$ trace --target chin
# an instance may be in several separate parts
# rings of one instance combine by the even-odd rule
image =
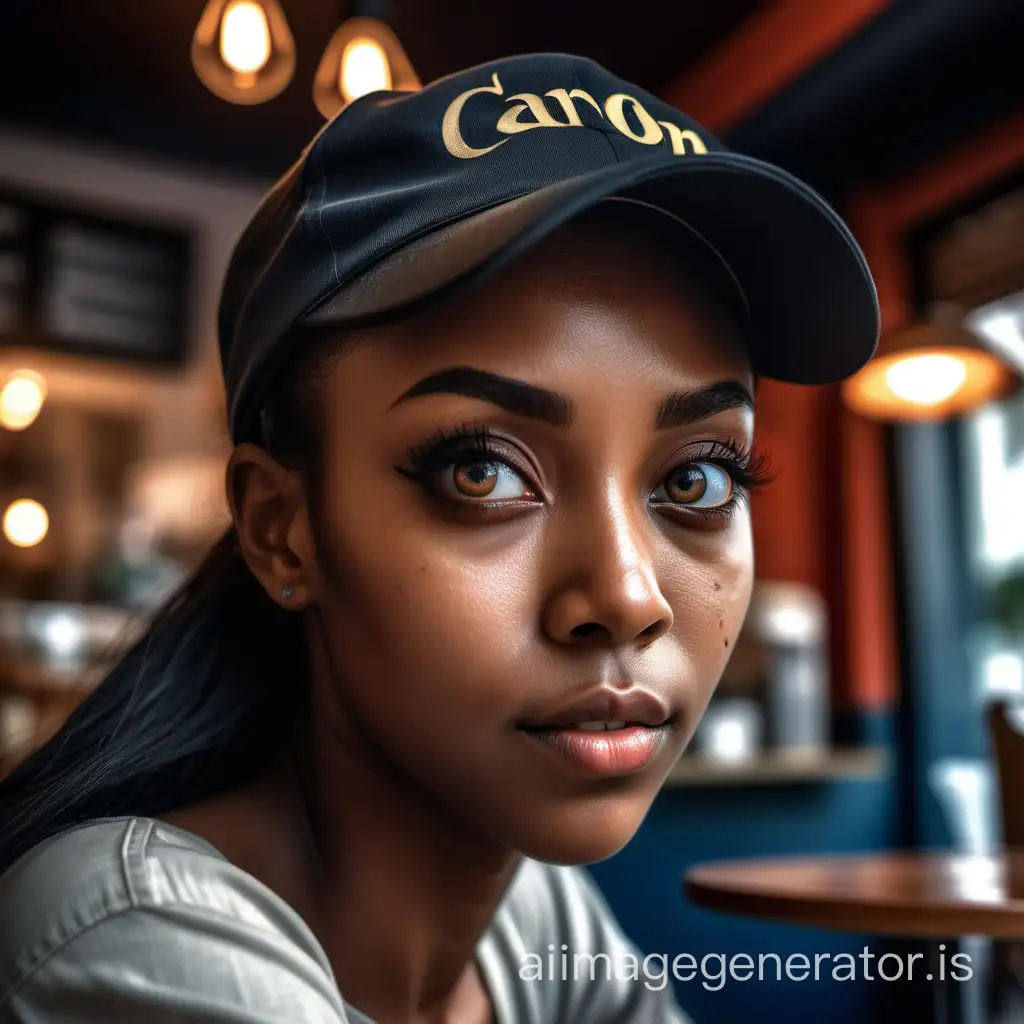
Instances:
[[[615,855],[633,838],[650,808],[654,794],[645,791],[612,793],[547,805],[539,802],[509,838],[508,844],[529,858],[547,863],[573,866],[597,863]]]

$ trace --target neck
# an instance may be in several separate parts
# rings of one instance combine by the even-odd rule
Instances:
[[[305,798],[311,803],[311,882],[316,901],[315,928],[333,963],[341,990],[353,1006],[377,1020],[452,1019],[443,1011],[474,972],[476,946],[512,878],[518,858],[505,849],[479,840],[407,778],[374,770],[374,765],[323,735],[313,742],[315,785]]]
[[[374,751],[349,722],[324,674],[314,672],[313,714],[283,760],[251,784],[161,817],[208,840],[230,861],[269,887],[301,916],[325,950],[345,1000],[379,1024],[476,1024],[491,1019],[489,1003],[476,967],[475,950],[519,864],[520,856],[470,830],[455,813]]]
[[[329,694],[323,694],[325,707],[318,710],[296,752],[293,794],[307,808],[306,858],[307,919],[328,954],[345,999],[377,1022],[481,1019],[465,1007],[479,1001],[481,987],[475,964],[475,950],[518,866],[519,856],[469,830],[456,815],[404,773],[385,763],[357,735]]]

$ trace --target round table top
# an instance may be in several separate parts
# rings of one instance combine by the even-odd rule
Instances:
[[[1007,939],[1024,939],[1024,853],[979,856],[903,852],[872,855],[844,855],[763,859],[708,863],[696,866],[686,873],[685,892],[690,902],[711,910],[841,931],[910,937],[979,935]]]

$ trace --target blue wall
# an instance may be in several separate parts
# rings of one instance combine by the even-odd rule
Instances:
[[[868,944],[873,951],[885,952],[881,940],[832,932],[825,932],[712,913],[685,903],[681,883],[686,868],[701,861],[750,856],[867,851],[891,848],[897,844],[898,807],[894,772],[880,779],[854,779],[816,784],[667,790],[661,794],[634,840],[619,855],[591,869],[626,932],[645,953],[692,954],[699,964],[702,955],[750,953],[756,965],[758,953],[778,953],[782,960],[791,953],[815,954],[858,953]],[[697,1024],[748,1024],[752,1021],[827,1021],[831,1024],[860,1024],[878,1017],[876,1010],[884,983],[782,980],[727,981],[719,991],[706,990],[699,974],[693,982],[676,982],[679,999]]]

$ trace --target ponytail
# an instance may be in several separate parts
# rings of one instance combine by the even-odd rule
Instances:
[[[169,601],[99,685],[70,716],[56,735],[0,781],[0,875],[21,855],[47,837],[88,819],[133,814],[153,817],[248,781],[266,767],[286,744],[306,702],[307,654],[300,616],[276,606],[246,566],[233,528],[218,542],[193,575]]]

